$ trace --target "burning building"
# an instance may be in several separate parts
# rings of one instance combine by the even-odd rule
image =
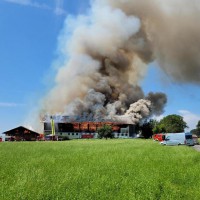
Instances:
[[[52,116],[46,115],[43,120],[44,124],[44,133],[47,134],[51,133],[55,128],[55,133],[59,135],[67,136],[70,138],[92,138],[97,137],[97,132],[98,128],[100,128],[104,125],[108,125],[112,127],[113,133],[116,138],[122,137],[127,138],[136,136],[135,126],[143,120],[151,116],[151,114],[156,112],[156,108],[158,107],[159,103],[156,104],[156,106],[149,100],[145,99],[141,99],[136,102],[130,105],[129,109],[122,115],[105,115],[105,113],[100,113],[99,112],[97,116],[98,108],[89,111],[91,112],[85,112],[81,115],[61,116],[63,115]],[[149,98],[155,96],[152,93]]]
[[[52,128],[52,123],[48,120],[44,122],[44,133],[45,135],[49,135],[52,133],[52,129],[54,126],[55,130],[55,134],[59,136],[67,136],[71,139],[88,138],[97,138],[97,133],[98,129],[105,125],[108,125],[112,127],[113,134],[115,138],[125,138],[134,137],[136,136],[135,129],[135,125],[131,124],[126,124],[118,122],[110,121],[105,121],[103,120],[98,122],[96,121],[83,121],[77,119],[77,117],[75,121],[73,117],[73,119],[64,121],[63,120],[61,121],[55,120],[54,125]]]
[[[97,116],[96,113],[98,109],[89,113],[84,111],[83,115],[77,116],[66,116],[58,115],[52,116],[46,115],[43,119],[44,127],[44,131],[45,135],[51,134],[53,132],[58,135],[68,136],[70,138],[92,138],[97,137],[97,130],[103,126],[107,125],[111,126],[113,131],[114,137],[118,138],[122,137],[124,138],[135,137],[136,133],[135,126],[153,114],[151,113],[155,113],[159,103],[156,104],[156,106],[149,100],[145,99],[141,99],[136,102],[130,105],[129,109],[127,110],[125,114],[121,115],[105,115],[105,113]],[[152,93],[149,98],[155,96]],[[165,103],[165,97],[164,100]]]

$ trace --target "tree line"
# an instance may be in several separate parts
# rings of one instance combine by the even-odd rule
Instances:
[[[142,135],[146,138],[150,138],[153,134],[158,133],[179,133],[184,132],[185,128],[189,128],[186,122],[184,121],[182,116],[174,114],[173,114],[165,117],[159,121],[152,119],[151,118],[148,122],[147,119],[140,127],[139,125],[139,129],[141,129]],[[192,134],[196,134],[199,138],[200,136],[200,119],[195,127],[197,128],[190,131]]]

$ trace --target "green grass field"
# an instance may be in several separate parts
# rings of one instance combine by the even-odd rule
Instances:
[[[129,139],[131,140],[115,139],[113,140],[77,140],[61,142],[8,142],[0,143],[0,199],[5,200],[38,200],[65,199],[69,200],[78,199],[97,200],[106,199],[121,200],[142,199],[146,200],[150,199],[155,200],[161,199],[165,200],[170,199],[186,199],[191,200],[200,199],[200,152],[196,152],[192,147],[182,146],[175,147],[163,146],[151,140]]]

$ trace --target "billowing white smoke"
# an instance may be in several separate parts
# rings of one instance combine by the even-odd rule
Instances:
[[[117,101],[121,102],[121,99],[124,99],[124,109],[127,109],[127,105],[143,97],[143,93],[137,85],[138,82],[143,76],[146,66],[140,58],[132,52],[125,49],[126,43],[132,35],[134,35],[140,30],[140,20],[133,16],[127,16],[125,13],[118,9],[113,9],[108,6],[103,6],[101,9],[97,4],[93,4],[91,12],[89,16],[81,16],[76,20],[69,18],[66,21],[66,28],[68,31],[69,26],[72,25],[72,36],[67,43],[67,54],[69,57],[59,70],[56,79],[56,85],[45,99],[43,105],[45,112],[55,113],[59,112],[80,114],[85,111],[93,105],[98,108],[102,107],[100,112],[105,112],[107,106],[112,112],[118,112],[112,107],[120,103],[114,103]]]
[[[129,109],[128,109],[124,115],[119,116],[115,116],[116,121],[119,121],[130,124],[136,124],[140,122],[141,120],[146,118],[150,116],[151,115],[152,107],[151,101],[143,99],[141,99],[136,102],[130,105]]]
[[[71,17],[67,17],[60,42],[61,52],[66,58],[62,66],[58,66],[58,72],[55,79],[55,85],[43,100],[41,108],[41,113],[48,113],[52,114],[59,113],[67,115],[81,115],[85,113],[92,115],[95,120],[102,116],[113,116],[124,115],[128,112],[130,105],[138,101],[144,108],[148,110],[147,114],[141,116],[142,118],[155,114],[159,115],[163,112],[163,108],[166,103],[166,96],[161,93],[149,93],[146,97],[139,85],[139,81],[145,77],[149,61],[150,62],[156,59],[162,69],[175,80],[183,82],[185,81],[199,83],[200,77],[200,61],[199,57],[200,47],[200,27],[196,23],[200,17],[200,5],[197,0],[108,0],[96,0],[91,3],[91,8],[87,15],[75,18]],[[139,119],[137,114],[132,113],[131,116],[137,116],[136,122]],[[146,103],[150,101],[151,107]]]
[[[146,117],[148,117],[150,115],[151,107],[151,102],[148,100],[140,99],[140,100],[130,105],[130,108],[126,111],[125,116],[131,116],[131,118],[136,119],[138,119],[138,121],[143,118]]]

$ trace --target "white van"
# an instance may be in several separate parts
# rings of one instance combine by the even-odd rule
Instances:
[[[192,134],[190,133],[167,133],[165,136],[165,140],[160,143],[163,145],[186,145],[193,146],[194,144],[193,137],[192,139]]]

